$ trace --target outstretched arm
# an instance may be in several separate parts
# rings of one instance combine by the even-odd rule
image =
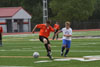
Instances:
[[[61,33],[63,31],[60,30],[54,35],[57,36],[57,34]]]
[[[33,28],[32,33],[34,33],[37,26],[37,25]]]
[[[63,35],[66,37],[71,37],[73,35]]]
[[[70,34],[66,34],[63,36],[68,37],[72,37],[72,30],[68,33]]]

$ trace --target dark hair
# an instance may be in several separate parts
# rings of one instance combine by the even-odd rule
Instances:
[[[51,24],[51,21],[47,20],[46,22],[47,24]]]

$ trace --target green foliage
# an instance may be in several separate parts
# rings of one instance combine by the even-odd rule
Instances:
[[[87,20],[90,15],[91,17],[94,10],[95,0],[52,0],[50,3],[50,7],[52,10],[54,16],[50,18],[52,18],[54,21],[54,19],[59,20],[65,20],[63,21],[68,20],[77,20],[78,21],[83,20]]]
[[[14,7],[19,6],[21,2],[21,0],[0,0],[0,7],[12,7],[10,6]]]
[[[95,9],[94,13],[93,14],[90,18],[91,19],[99,19],[100,17],[100,0],[96,0]]]
[[[42,5],[41,0],[30,0],[32,1],[27,0],[23,0],[21,6],[22,4],[23,8],[25,8],[32,16],[32,28],[35,24],[39,23],[42,23]]]
[[[51,19],[55,21],[55,20],[60,21],[65,21],[67,20],[71,21],[75,21],[88,20],[88,18],[97,19],[99,19],[100,13],[100,0],[48,0],[49,5],[48,6],[49,17],[50,21]],[[43,16],[42,7],[42,0],[0,0],[0,7],[16,7],[20,6],[22,7],[32,15],[32,22],[31,20],[32,24],[32,27],[37,24],[42,23],[43,19],[42,14]]]

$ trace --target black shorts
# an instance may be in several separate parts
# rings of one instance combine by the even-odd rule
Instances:
[[[43,36],[39,36],[39,39],[42,43],[44,38],[47,40],[47,44],[51,44],[50,43],[49,39]]]

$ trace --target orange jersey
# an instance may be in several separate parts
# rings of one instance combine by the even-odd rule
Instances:
[[[1,25],[0,27],[0,33],[4,32],[3,31],[3,29]]]
[[[55,29],[59,29],[61,27],[57,24],[55,24],[54,27]]]
[[[51,31],[54,32],[54,29],[50,26],[48,27],[44,24],[39,24],[36,26],[36,28],[40,28],[40,31],[39,35],[42,36],[49,38],[48,37]]]

